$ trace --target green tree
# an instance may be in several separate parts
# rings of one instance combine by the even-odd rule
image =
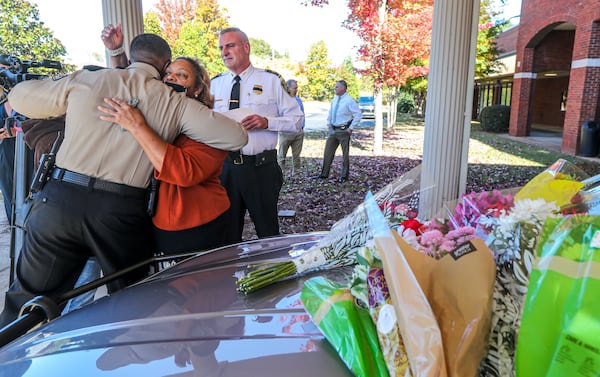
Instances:
[[[161,35],[166,39],[171,46],[174,46],[179,36],[182,25],[194,17],[194,9],[196,6],[196,0],[159,0],[155,6],[162,31]]]
[[[211,76],[226,70],[221,58],[218,47],[219,31],[229,26],[229,18],[226,8],[220,8],[217,0],[161,0],[161,3],[177,3],[186,16],[182,18],[174,15],[172,11],[163,7],[157,7],[157,17],[160,22],[160,34],[166,35],[164,19],[173,20],[170,29],[170,33],[177,36],[171,44],[174,56],[187,56],[197,58],[207,69]],[[188,5],[193,5],[190,12]],[[163,15],[165,11],[169,13]],[[179,23],[182,19],[186,20]]]
[[[345,80],[348,86],[347,89],[347,93],[352,97],[358,100],[360,93],[360,84],[353,66],[352,60],[349,56],[344,59],[342,65],[338,69],[336,80]]]
[[[205,60],[212,63],[218,62],[220,65],[219,73],[225,69],[222,63],[219,48],[219,32],[230,25],[228,12],[225,8],[221,8],[217,0],[198,0],[196,6],[194,22],[197,23],[203,38],[207,44],[207,50]]]
[[[157,13],[153,11],[148,11],[144,16],[144,33],[151,33],[162,36],[164,39],[163,32],[161,26],[159,17]]]
[[[39,17],[39,11],[36,5],[24,0],[0,0],[0,53],[12,55],[24,60],[31,60],[38,61],[44,59],[49,59],[63,61],[66,54],[65,48],[59,40],[54,37],[52,31],[48,28],[44,26]]]
[[[257,39],[249,37],[249,39],[251,46],[252,54],[259,57],[270,58],[281,58],[282,56],[278,51],[274,50],[270,44],[264,40],[260,39]]]
[[[328,58],[328,50],[323,40],[317,42],[310,47],[306,62],[302,68],[300,73],[307,78],[307,83],[302,93],[309,99],[320,101],[332,99],[334,94],[333,89],[335,82],[334,72],[331,61]]]
[[[208,44],[209,42],[203,37],[205,36],[202,25],[197,22],[194,21],[183,24],[177,44],[173,51],[173,56],[187,56],[196,58],[205,66],[211,77],[223,71],[226,68],[220,58],[211,60],[208,58],[210,54],[211,49]]]
[[[499,71],[501,63],[498,58],[500,53],[497,47],[496,40],[497,36],[503,31],[509,22],[498,18],[498,12],[494,7],[490,0],[481,0],[480,5],[479,28],[477,40],[477,48],[475,68],[475,77],[484,77]]]

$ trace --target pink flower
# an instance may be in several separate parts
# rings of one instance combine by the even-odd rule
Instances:
[[[439,259],[459,246],[467,242],[475,237],[475,228],[471,227],[462,227],[457,229],[451,230],[446,234],[438,229],[431,229],[424,231],[420,237],[417,237],[417,241],[422,251],[429,255]]]

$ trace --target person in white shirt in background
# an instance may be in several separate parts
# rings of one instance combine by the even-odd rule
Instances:
[[[338,180],[341,184],[349,179],[349,167],[350,163],[349,152],[350,141],[353,129],[359,124],[362,117],[362,113],[356,100],[346,93],[347,89],[347,83],[343,80],[338,80],[335,85],[335,94],[327,119],[327,124],[329,132],[324,151],[323,163],[321,173],[317,178],[322,179],[326,179],[329,177],[330,169],[332,163],[338,146],[341,146],[343,157],[343,162],[341,174]]]

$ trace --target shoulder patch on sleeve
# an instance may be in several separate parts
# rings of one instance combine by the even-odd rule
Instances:
[[[270,69],[264,69],[265,72],[268,72],[274,74],[280,78],[282,78],[282,76],[277,72]]]
[[[95,71],[103,69],[107,68],[106,67],[95,65],[85,65],[84,64],[83,69],[90,71]]]
[[[268,69],[264,69],[264,71],[275,75],[280,79],[281,85],[284,92],[289,94],[286,81],[285,80],[278,72]]]

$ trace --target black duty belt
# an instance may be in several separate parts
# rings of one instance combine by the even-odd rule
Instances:
[[[352,120],[351,120],[346,123],[341,125],[332,125],[332,128],[335,130],[344,130],[348,129],[350,125],[352,122]]]
[[[145,197],[147,193],[146,189],[126,185],[112,182],[74,172],[61,168],[56,167],[52,172],[51,178],[60,182],[65,182],[89,188],[89,189],[103,191],[128,196],[134,196]]]
[[[267,150],[255,155],[246,155],[242,154],[238,151],[234,152],[229,152],[226,161],[235,165],[249,165],[251,164],[258,167],[270,163],[277,162],[277,152],[275,148],[271,150]]]

